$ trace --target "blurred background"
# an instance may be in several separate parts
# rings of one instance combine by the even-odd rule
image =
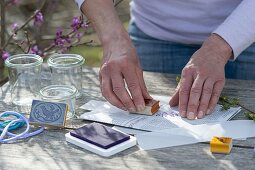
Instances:
[[[23,32],[26,31],[30,38],[31,44],[36,44],[39,49],[43,49],[47,47],[55,39],[56,35],[56,31],[61,28],[63,30],[63,34],[70,32],[70,27],[72,23],[73,17],[79,17],[81,13],[76,4],[74,0],[45,0],[41,12],[42,12],[44,21],[43,21],[42,25],[38,26],[33,25],[33,22],[29,22],[22,31],[15,35],[15,41],[19,42],[26,41],[26,37],[27,35]],[[5,43],[8,39],[13,33],[13,24],[20,26],[32,15],[42,6],[42,0],[0,0],[1,4],[1,47],[3,47],[3,27],[5,30]],[[79,44],[71,47],[63,53],[73,53],[82,55],[85,59],[85,65],[91,67],[96,67],[100,66],[100,62],[102,57],[102,49],[99,40],[90,24],[89,27],[84,30],[79,31],[84,33]],[[129,6],[130,0],[115,0],[116,9],[121,20],[126,29],[130,18],[129,11]],[[18,46],[13,43],[7,46],[5,50],[7,50],[11,55],[15,54],[24,53]],[[0,84],[3,83],[2,80],[6,80],[7,74],[6,70],[4,66],[2,58],[0,61]],[[3,20],[3,12],[5,16],[4,27],[2,22]],[[84,15],[84,21],[88,21],[87,20]],[[6,4],[4,8],[3,7],[4,2]],[[44,56],[45,60],[47,59],[47,56]]]

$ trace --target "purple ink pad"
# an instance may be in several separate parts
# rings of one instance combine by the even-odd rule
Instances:
[[[130,136],[126,134],[120,132],[109,127],[103,125],[99,123],[92,123],[90,124],[89,124],[77,129],[70,132],[70,135],[77,138],[92,144],[104,149],[107,149],[126,141],[130,139]]]

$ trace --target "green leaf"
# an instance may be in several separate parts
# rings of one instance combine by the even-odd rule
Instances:
[[[254,120],[255,122],[255,114],[251,112],[246,112],[244,113],[247,118],[251,120]]]
[[[239,106],[240,101],[239,98],[230,98],[226,96],[220,96],[219,101],[218,103],[222,105],[222,106],[221,110],[224,111],[230,109],[230,107],[235,107]]]

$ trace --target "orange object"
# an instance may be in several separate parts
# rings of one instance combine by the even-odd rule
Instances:
[[[145,110],[144,110],[140,112],[135,112],[139,114],[151,115],[155,114],[159,109],[160,108],[159,103],[160,102],[153,99],[145,99]]]
[[[217,136],[213,137],[211,141],[210,142],[210,151],[213,153],[222,153],[229,154],[232,148],[232,138],[228,137],[215,137]]]

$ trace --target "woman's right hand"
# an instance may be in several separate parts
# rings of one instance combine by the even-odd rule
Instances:
[[[143,76],[143,73],[134,47],[126,31],[124,29],[120,34],[116,34],[111,38],[103,42],[103,60],[102,65],[100,71],[100,83],[102,95],[113,105],[123,110],[127,110],[131,112],[142,111],[145,109],[144,99],[151,99],[151,98],[147,91]]]

